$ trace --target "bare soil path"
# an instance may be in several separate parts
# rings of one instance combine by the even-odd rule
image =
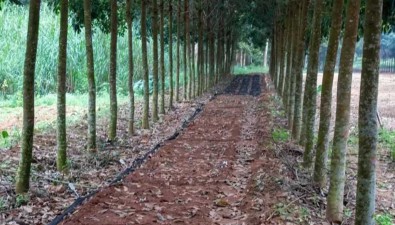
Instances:
[[[66,225],[77,224],[224,224],[285,224],[272,210],[273,206],[287,195],[282,186],[282,178],[289,175],[275,155],[266,145],[271,142],[269,121],[267,108],[262,107],[267,99],[267,94],[264,89],[266,85],[263,76],[246,76],[236,78],[224,93],[206,105],[203,111],[177,139],[168,142],[140,168],[128,176],[120,183],[103,189],[85,204],[78,209],[72,216],[62,223]]]

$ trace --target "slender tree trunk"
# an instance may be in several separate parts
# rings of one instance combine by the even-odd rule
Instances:
[[[327,52],[322,81],[322,87],[320,111],[320,117],[316,155],[314,171],[314,182],[321,188],[326,187],[327,161],[328,156],[329,134],[332,106],[332,94],[333,80],[335,69],[338,50],[342,21],[342,12],[344,0],[334,0],[332,8],[332,19]]]
[[[157,0],[153,0],[152,3],[152,8],[153,6],[152,13],[152,22],[153,54],[153,95],[152,102],[153,100],[152,111],[152,118],[154,122],[158,121],[159,117],[158,116],[158,96],[159,92],[158,81],[158,64],[159,66],[158,58],[159,60],[158,53],[158,7]]]
[[[289,6],[290,8],[288,17],[287,21],[288,25],[287,39],[286,44],[287,53],[286,68],[283,95],[283,104],[286,112],[288,112],[289,108],[288,107],[289,98],[290,86],[291,75],[292,67],[292,54],[293,56],[292,47],[292,42],[295,28],[294,30],[293,25],[295,20],[291,18],[293,17],[294,9]]]
[[[179,93],[180,81],[179,83],[180,75],[180,55],[181,29],[181,0],[178,0],[177,21],[177,50],[176,48],[177,54],[177,63],[176,82],[176,88],[175,92],[176,96],[175,97],[177,102],[181,101],[180,100]]]
[[[60,172],[67,172],[67,144],[66,121],[66,82],[67,60],[67,43],[68,21],[68,0],[60,0],[60,24],[59,45],[58,66],[57,83],[58,81],[57,106],[57,165],[57,170]]]
[[[348,4],[344,38],[343,39],[340,62],[339,74],[337,92],[337,103],[335,127],[333,146],[332,151],[331,164],[330,185],[327,200],[327,218],[332,222],[341,222],[343,214],[343,202],[345,179],[347,141],[349,133],[350,103],[353,65],[355,49],[357,37],[357,33],[359,18],[360,0],[356,0],[354,1],[349,1]]]
[[[200,0],[198,4],[199,4],[198,13],[198,27],[199,31],[198,38],[198,71],[197,75],[198,82],[197,95],[199,96],[202,94],[203,90],[203,81],[204,71],[203,66],[204,62],[203,45],[203,13],[202,4],[201,0]]]
[[[173,11],[172,0],[169,0],[169,76],[170,88],[170,92],[169,109],[171,109],[173,108],[174,90],[173,71],[173,14],[172,16]],[[177,50],[179,50],[179,46],[177,46]]]
[[[147,37],[146,22],[147,18],[146,11],[146,0],[141,0],[141,31],[142,53],[143,69],[144,87],[144,105],[143,109],[142,128],[145,129],[149,129],[149,76],[148,60],[147,51]]]
[[[194,90],[192,90],[194,83],[194,75],[195,71],[194,69],[195,61],[195,57],[194,52],[195,54],[194,41],[194,34],[192,29],[194,28],[193,23],[194,23],[192,10],[194,8],[190,7],[188,12],[187,13],[188,17],[188,22],[187,26],[188,30],[187,41],[187,49],[188,57],[190,58],[189,63],[189,70],[188,89],[188,95],[187,93],[188,100],[192,100],[192,95],[194,95]],[[191,41],[191,35],[192,37],[192,44]],[[192,23],[192,27],[191,29],[191,25]]]
[[[304,125],[305,129],[305,134],[301,134],[301,141],[305,138],[304,165],[307,168],[311,168],[313,161],[314,134],[316,110],[317,88],[317,80],[319,61],[319,53],[321,41],[321,29],[323,5],[323,0],[315,0],[314,8],[313,23],[311,39],[310,38],[309,57],[308,66],[304,92],[303,111],[306,117],[306,124]]]
[[[128,42],[128,64],[129,68],[128,75],[129,100],[129,112],[128,131],[130,135],[133,135],[135,131],[134,124],[134,114],[135,110],[134,93],[134,66],[133,59],[134,61],[133,52],[133,25],[132,4],[132,0],[126,0],[126,18],[127,22]]]
[[[269,43],[268,40],[266,40],[264,49],[264,53],[263,66],[265,68],[267,67],[267,63],[268,49],[269,45],[268,47]]]
[[[310,0],[304,0],[302,4],[302,11],[300,19],[300,26],[297,28],[301,30],[300,31],[298,37],[296,57],[297,57],[294,74],[295,78],[295,94],[293,126],[292,131],[292,136],[295,141],[298,142],[300,137],[302,120],[302,103],[303,81],[304,55],[305,42],[307,27],[307,21],[308,11]]]
[[[16,193],[26,193],[29,189],[29,183],[30,177],[33,145],[34,123],[34,86],[35,72],[39,26],[40,0],[31,0],[29,8],[29,16],[26,49],[24,66],[23,87],[23,120],[22,137],[21,152],[16,181]]]
[[[165,55],[164,50],[164,4],[163,0],[160,0],[160,63],[161,71],[160,75],[161,83],[160,89],[161,89],[159,109],[159,113],[161,114],[165,114],[165,66],[164,59]]]
[[[355,225],[371,225],[374,223],[376,180],[377,144],[377,130],[378,126],[376,114],[377,112],[377,102],[379,82],[380,55],[381,37],[381,31],[383,0],[366,0],[366,11],[364,29],[364,42],[363,53],[360,96],[359,115],[358,125],[359,135],[358,173],[357,178],[356,212]]]
[[[279,62],[280,66],[279,82],[278,93],[281,97],[282,91],[283,93],[284,83],[285,63],[285,46],[284,46],[286,34],[287,30],[284,30],[284,27],[280,38],[280,58]],[[286,26],[285,29],[287,29]]]
[[[117,103],[116,77],[117,63],[117,37],[118,33],[117,8],[117,0],[111,0],[111,29],[110,64],[109,82],[110,90],[110,122],[108,138],[109,141],[114,141],[116,137],[117,121],[117,110],[118,112]]]
[[[95,152],[97,151],[96,146],[96,89],[94,67],[93,45],[92,42],[92,20],[91,15],[92,9],[91,0],[84,0],[84,15],[85,37],[86,45],[87,67],[87,74],[89,94],[88,119],[88,140],[87,147],[88,151]]]
[[[293,20],[293,25],[292,52],[292,70],[290,71],[289,78],[290,82],[289,86],[288,105],[288,127],[291,131],[292,130],[294,121],[294,117],[295,95],[295,85],[296,77],[295,73],[298,62],[298,56],[299,56],[297,51],[298,49],[298,36],[301,31],[300,32],[299,21],[302,13],[302,2],[296,2],[295,5],[296,17],[295,15],[296,20]]]
[[[184,77],[183,84],[183,96],[184,100],[187,100],[187,77],[187,67],[188,69],[187,55],[189,56],[188,52],[189,52],[188,42],[189,38],[189,13],[188,8],[189,4],[189,0],[184,0],[184,53],[183,51],[184,57],[184,70],[183,79]]]

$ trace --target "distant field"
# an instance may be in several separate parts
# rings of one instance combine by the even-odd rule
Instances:
[[[395,129],[395,74],[380,74],[379,89],[378,103],[379,113],[382,119],[385,128],[390,129]],[[351,109],[351,120],[352,126],[357,126],[358,118],[358,110],[360,90],[361,74],[359,73],[354,73],[353,78],[352,88]],[[336,74],[335,76],[333,92],[333,107],[332,105],[333,116],[335,115],[336,105],[336,95],[337,81],[338,75]],[[322,74],[319,74],[318,81],[318,85],[322,85]]]

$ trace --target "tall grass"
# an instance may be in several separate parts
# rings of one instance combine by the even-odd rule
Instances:
[[[22,89],[22,82],[23,68],[26,44],[26,40],[28,13],[28,6],[18,6],[5,3],[0,11],[0,60],[1,64],[0,69],[0,87],[3,93],[11,95],[21,93]],[[47,4],[43,3],[41,8],[40,17],[40,25],[37,61],[35,82],[37,95],[43,95],[56,92],[56,81],[59,31],[59,17]],[[84,34],[84,29],[79,33],[74,31],[70,24],[68,36],[68,50],[67,85],[69,92],[84,93],[87,91],[86,65],[86,60]],[[109,34],[104,33],[98,29],[94,29],[93,37],[95,68],[95,75],[98,91],[107,91],[108,83],[110,39]],[[128,65],[127,35],[120,35],[118,41],[118,60],[117,77],[118,91],[127,94]],[[141,42],[138,35],[139,21],[134,24],[134,38],[133,42],[134,46],[135,80],[142,79],[142,71]],[[149,57],[149,64],[152,65],[152,58],[151,54],[152,46],[149,41]]]

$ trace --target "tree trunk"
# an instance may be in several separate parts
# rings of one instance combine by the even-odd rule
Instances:
[[[290,6],[289,5],[290,8],[288,17],[287,22],[288,24],[286,46],[287,52],[286,69],[285,76],[284,87],[282,95],[283,97],[283,104],[286,112],[288,112],[289,108],[288,107],[290,87],[291,74],[292,68],[292,59],[293,51],[292,43],[294,32],[294,22],[292,21],[296,21],[291,17],[293,17],[294,9]]]
[[[199,31],[198,38],[198,61],[197,65],[198,71],[197,75],[198,83],[197,94],[199,97],[202,93],[203,89],[203,77],[204,73],[203,66],[204,61],[203,56],[204,58],[203,51],[203,13],[202,4],[201,0],[199,0],[198,17],[198,27]]]
[[[116,137],[117,121],[117,110],[118,112],[117,103],[116,77],[117,63],[117,37],[118,33],[117,8],[117,0],[111,0],[111,27],[110,60],[109,84],[110,90],[110,121],[108,139],[110,141],[114,141]]]
[[[383,0],[367,0],[366,5],[366,11],[364,29],[364,40],[360,94],[359,117],[358,123],[359,137],[358,171],[357,180],[356,210],[355,225],[370,225],[374,223],[376,180],[376,164],[377,158],[376,154],[377,148],[377,129],[378,127],[376,115],[377,111],[377,102],[379,82],[380,49]]]
[[[143,109],[142,128],[145,129],[149,129],[149,76],[148,60],[147,49],[147,40],[146,19],[147,21],[146,14],[146,2],[147,1],[143,0],[141,2],[141,31],[142,53],[143,69],[144,87],[144,105]]]
[[[88,151],[95,152],[97,151],[96,146],[96,89],[94,67],[93,45],[92,42],[92,20],[91,16],[92,10],[91,0],[84,0],[84,15],[85,37],[86,44],[87,66],[87,74],[89,94],[88,120],[88,140],[87,147]]]
[[[314,134],[316,110],[317,88],[317,80],[319,61],[319,54],[321,39],[321,26],[323,6],[323,0],[315,0],[313,20],[312,35],[311,35],[309,51],[309,57],[307,73],[305,85],[304,98],[303,105],[304,103],[303,111],[306,117],[306,122],[304,126],[305,134],[301,134],[301,142],[305,137],[304,166],[306,168],[311,168],[313,160]]]
[[[58,81],[57,104],[57,162],[57,170],[60,172],[67,172],[67,144],[66,121],[66,83],[67,61],[67,43],[68,21],[68,0],[61,0],[60,5],[60,24],[59,45],[58,66],[57,83]]]
[[[21,156],[17,173],[16,184],[16,193],[28,193],[31,167],[33,144],[34,122],[34,86],[35,72],[39,26],[40,0],[30,0],[29,15],[26,50],[24,66],[23,87],[23,124],[22,133]]]
[[[183,84],[183,96],[184,100],[187,100],[187,67],[188,69],[187,55],[189,56],[188,52],[189,52],[188,42],[189,38],[189,13],[188,8],[189,4],[189,0],[184,0],[184,53],[183,51],[184,57],[184,70],[183,79],[184,77]]]
[[[176,96],[175,97],[177,102],[181,101],[180,100],[179,93],[180,81],[179,83],[180,75],[180,52],[181,28],[181,0],[178,0],[177,21],[177,50],[176,48],[177,54],[177,62],[176,81],[176,88],[175,92]]]
[[[152,99],[153,103],[152,108],[152,116],[153,122],[155,122],[159,120],[158,113],[158,96],[159,92],[158,81],[158,64],[159,66],[158,57],[158,7],[157,0],[153,0],[152,3],[152,8],[153,6],[152,13],[152,27],[153,49],[153,95]]]
[[[165,55],[164,50],[164,4],[163,0],[160,0],[160,64],[161,70],[160,77],[161,81],[160,92],[160,96],[159,113],[161,114],[165,114],[165,66],[164,59]]]
[[[292,52],[292,68],[291,72],[290,70],[289,79],[289,85],[288,106],[288,127],[291,131],[292,130],[294,121],[294,116],[295,94],[295,77],[296,77],[295,73],[298,61],[297,47],[298,43],[298,36],[300,32],[299,22],[301,15],[302,2],[295,2],[296,6],[295,8],[296,14],[295,18],[299,18],[294,20],[293,21],[293,25]]]
[[[332,103],[332,89],[339,43],[339,39],[342,23],[342,12],[344,0],[334,0],[332,8],[332,19],[327,52],[322,81],[322,88],[320,110],[320,118],[315,162],[313,181],[321,188],[325,188],[326,186],[327,163],[329,139],[329,132],[331,119]]]
[[[343,39],[340,62],[339,74],[337,92],[337,103],[335,128],[331,162],[330,186],[327,201],[328,199],[327,210],[327,218],[332,222],[341,222],[343,214],[343,202],[345,179],[347,141],[349,134],[350,101],[351,97],[351,90],[353,66],[354,56],[357,37],[357,33],[359,18],[360,0],[353,1],[349,1],[348,4],[344,38]]]
[[[265,45],[264,52],[263,67],[266,68],[267,66],[267,61],[268,51],[268,47],[269,43],[268,40],[266,40]]]
[[[135,110],[134,93],[134,66],[133,59],[134,61],[133,54],[133,25],[132,4],[132,0],[126,0],[126,18],[127,22],[128,42],[128,65],[129,69],[128,74],[128,78],[129,100],[129,110],[128,131],[130,135],[133,135],[135,131],[134,124],[134,114]]]
[[[292,132],[292,136],[295,141],[298,142],[300,137],[302,120],[302,103],[303,81],[304,56],[305,48],[305,42],[307,27],[307,21],[308,11],[310,0],[304,0],[302,3],[302,11],[300,17],[300,23],[298,28],[296,28],[300,30],[298,37],[297,44],[296,61],[294,73],[295,79],[295,91],[294,112]]]
[[[169,74],[170,90],[169,109],[172,109],[173,107],[174,90],[173,71],[173,14],[172,16],[173,11],[172,0],[169,0]]]

